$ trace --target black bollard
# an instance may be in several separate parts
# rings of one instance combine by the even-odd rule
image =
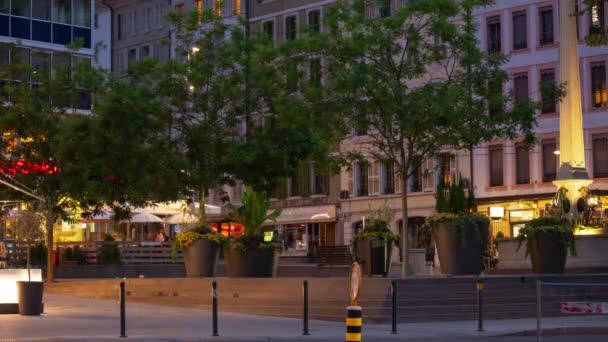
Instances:
[[[397,281],[393,280],[391,285],[392,297],[392,329],[391,334],[397,334],[397,289],[396,282]]]
[[[123,279],[120,283],[120,290],[119,294],[120,298],[120,338],[126,338],[126,312],[125,299],[126,295],[125,288],[125,282]]]
[[[478,279],[477,284],[477,292],[478,314],[478,332],[482,332],[484,331],[483,326],[483,296],[484,284],[482,279]]]
[[[213,335],[211,336],[219,336],[218,329],[218,301],[217,288],[217,284],[215,280],[212,283],[212,321]]]
[[[308,284],[307,280],[303,280],[303,298],[304,302],[303,315],[303,335],[309,335],[308,318],[308,288]]]

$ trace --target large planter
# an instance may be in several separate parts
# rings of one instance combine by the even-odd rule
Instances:
[[[457,236],[457,231],[453,222],[449,221],[437,223],[432,232],[434,240],[436,244],[441,270],[443,274],[460,275],[477,275],[481,273],[483,261],[483,256],[486,249],[487,242],[481,238],[474,223],[467,222],[462,229],[462,237]]]
[[[194,242],[189,246],[183,248],[183,254],[186,272],[187,277],[213,277],[215,274],[216,267],[219,254],[219,244],[213,241],[201,239]]]
[[[39,316],[42,312],[43,309],[42,304],[43,292],[44,286],[43,282],[33,281],[18,281],[17,284],[18,297],[18,301],[19,311],[20,315],[29,316]]]
[[[226,272],[228,277],[242,278],[253,277],[274,277],[276,274],[277,259],[278,255],[274,249],[253,249],[242,252],[235,250],[231,250],[225,254]]]
[[[565,268],[567,253],[567,248],[563,242],[552,235],[547,233],[540,232],[529,237],[530,241],[530,255],[533,272],[541,274],[554,274],[563,273]]]
[[[392,247],[393,247],[392,242],[379,238],[370,238],[368,239],[357,240],[357,259],[361,266],[364,275],[380,275],[386,277],[390,270],[391,263]]]

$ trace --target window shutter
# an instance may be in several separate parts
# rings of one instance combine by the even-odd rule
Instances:
[[[379,171],[379,163],[375,161],[368,164],[369,172],[368,170],[369,177],[369,193],[374,195],[379,194],[380,190]]]
[[[300,163],[299,167],[298,176],[300,184],[300,196],[311,196],[311,190],[312,185],[311,180],[312,175],[311,170],[312,165],[308,162],[303,162],[305,163]]]

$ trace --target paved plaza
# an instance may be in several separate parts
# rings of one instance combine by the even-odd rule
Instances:
[[[220,313],[219,329],[220,337],[211,337],[211,315],[209,311],[134,303],[127,303],[127,340],[146,341],[343,341],[345,329],[343,323],[310,321],[310,336],[302,336],[302,320]],[[40,317],[23,317],[15,315],[0,316],[0,341],[94,341],[117,340],[119,333],[119,307],[117,301],[93,300],[60,295],[45,295],[46,313]],[[498,336],[536,329],[536,321],[532,319],[514,320],[486,321],[483,334],[476,331],[476,322],[437,322],[399,325],[399,335],[391,335],[389,325],[363,325],[363,337],[365,341],[477,341],[520,342],[535,341],[533,336],[497,337]],[[608,328],[608,316],[595,316],[589,317],[575,316],[563,318],[550,318],[543,320],[543,327],[549,329],[575,327]],[[569,336],[547,336],[543,341],[606,341],[606,336]]]

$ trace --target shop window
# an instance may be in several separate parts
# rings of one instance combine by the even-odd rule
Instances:
[[[274,40],[274,21],[267,21],[262,24],[262,30],[266,37],[267,37]]]
[[[65,24],[71,24],[71,0],[53,0],[52,17],[52,21]]]
[[[354,169],[355,177],[355,186],[356,196],[368,196],[368,163],[364,162],[359,162],[355,164],[355,171]]]
[[[539,9],[539,22],[540,28],[539,32],[540,36],[539,42],[541,46],[553,44],[554,42],[554,36],[553,13],[553,6],[546,6]]]
[[[221,17],[223,12],[223,7],[222,9],[223,1],[218,0],[214,0],[214,9],[216,16]]]
[[[203,0],[194,0],[194,6],[200,17],[203,13]],[[183,8],[183,4],[179,4],[182,5]]]
[[[312,32],[319,33],[321,30],[321,23],[320,21],[321,17],[320,10],[313,10],[309,12],[308,13],[308,27],[311,33]]]
[[[555,69],[542,69],[541,72],[541,85],[540,83],[541,91],[541,96],[542,102],[541,113],[545,114],[548,113],[556,113],[556,102],[554,94],[554,90],[556,86],[555,79]]]
[[[29,0],[13,0],[11,6],[11,14],[15,16],[27,17],[31,17],[31,10],[30,6],[31,4]]]
[[[513,50],[519,50],[527,48],[527,15],[525,10],[521,11],[513,12],[512,16],[513,30]]]
[[[592,139],[593,139],[593,178],[604,178],[608,177],[608,134],[603,134],[601,135],[594,135]]]
[[[555,180],[557,175],[557,156],[555,153],[557,148],[556,139],[544,139],[541,144],[542,154],[542,180],[544,183],[551,182]]]
[[[516,184],[530,184],[530,174],[529,151],[528,147],[523,144],[516,144],[515,149],[516,151],[515,155],[516,163]]]
[[[285,18],[285,39],[288,40],[293,40],[297,38],[297,18],[294,14]]]
[[[591,64],[591,73],[592,101],[592,106],[597,108],[600,107],[606,107],[607,101],[606,78],[606,71],[605,62],[597,62]]]
[[[492,188],[494,186],[504,186],[503,175],[503,149],[502,145],[493,145],[489,147],[489,154],[490,176],[489,174],[490,180],[489,184]]]
[[[517,73],[513,75],[514,99],[516,103],[528,100],[529,93],[528,84],[528,72],[523,72],[521,73]]]
[[[487,46],[488,52],[492,53],[497,52],[501,52],[501,29],[500,16],[496,16],[488,17],[486,21],[487,37]]]

